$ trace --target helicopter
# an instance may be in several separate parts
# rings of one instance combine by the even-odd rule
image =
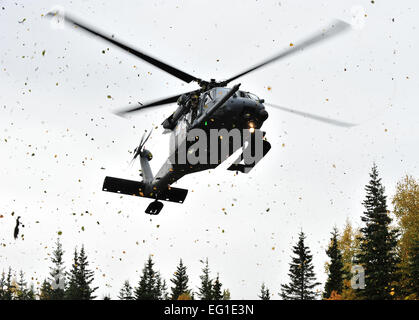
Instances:
[[[162,201],[183,203],[188,193],[187,189],[178,188],[171,186],[185,175],[215,168],[231,156],[241,149],[242,153],[227,169],[247,174],[271,149],[271,144],[267,141],[266,132],[260,130],[268,115],[265,105],[308,118],[343,127],[351,127],[353,124],[287,108],[282,106],[269,104],[252,93],[240,90],[240,83],[228,88],[228,84],[243,76],[279,60],[299,52],[318,43],[334,37],[348,29],[349,24],[338,19],[325,28],[297,44],[292,46],[228,79],[220,81],[213,79],[209,81],[203,80],[163,62],[110,36],[68,15],[57,12],[51,12],[46,15],[52,18],[57,16],[77,29],[98,37],[187,83],[196,82],[200,88],[192,91],[124,109],[115,113],[122,116],[154,107],[174,103],[178,104],[177,109],[161,123],[166,133],[171,133],[170,146],[170,156],[154,176],[149,163],[153,157],[151,152],[144,147],[152,132],[144,133],[137,148],[133,152],[133,160],[140,159],[142,181],[137,181],[105,176],[102,191],[154,199],[144,212],[154,215],[159,214],[163,207]],[[244,154],[259,154],[254,160],[246,163]],[[238,144],[234,140],[234,135],[228,135],[233,131],[239,134]],[[213,140],[213,130],[218,133]],[[193,161],[198,157],[200,161]],[[202,147],[195,148],[197,144]]]

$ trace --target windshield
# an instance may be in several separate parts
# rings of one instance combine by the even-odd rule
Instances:
[[[227,88],[218,87],[213,90],[212,94],[216,95],[211,97],[215,98],[214,99],[216,98],[220,98],[229,92],[229,90],[231,89]]]
[[[260,101],[259,97],[258,97],[255,95],[251,93],[247,92],[248,97],[253,100],[256,101]]]

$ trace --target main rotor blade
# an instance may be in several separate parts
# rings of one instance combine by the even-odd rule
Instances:
[[[337,120],[328,118],[313,114],[295,110],[281,106],[270,104],[265,104],[265,105],[285,111],[291,113],[308,118],[318,121],[342,127],[348,127],[346,128],[352,127],[358,125],[356,124],[350,123]]]
[[[173,103],[177,101],[182,94],[179,94],[174,96],[155,101],[132,108],[126,109],[115,113],[120,116],[124,116],[125,114],[133,112],[152,107],[157,106]],[[188,94],[194,92],[196,91],[192,91],[184,94]]]
[[[201,81],[197,78],[174,67],[173,67],[142,52],[136,49],[132,48],[125,44],[114,39],[114,36],[109,37],[105,35],[101,32],[90,27],[73,18],[66,14],[62,15],[62,17],[66,22],[70,23],[79,28],[90,33],[110,42],[120,48],[147,62],[153,65],[158,68],[163,70],[176,77],[188,83],[192,81]],[[53,18],[57,13],[50,12],[46,15]]]
[[[261,63],[256,65],[251,68],[228,79],[221,83],[226,84],[240,77],[249,73],[278,60],[299,52],[299,51],[314,45],[319,42],[329,39],[346,30],[350,26],[348,23],[338,20],[337,20],[328,27],[308,38],[300,43],[289,48]]]

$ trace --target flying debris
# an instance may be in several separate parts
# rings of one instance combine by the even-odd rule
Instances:
[[[266,140],[266,133],[260,130],[268,115],[264,100],[249,92],[240,90],[240,84],[235,84],[230,88],[226,87],[235,80],[272,63],[293,55],[334,37],[349,29],[350,25],[342,21],[335,21],[329,26],[300,42],[293,43],[277,54],[231,77],[221,81],[213,79],[207,81],[176,68],[135,48],[84,23],[66,14],[61,17],[69,25],[101,39],[187,83],[195,82],[199,86],[196,90],[133,106],[120,110],[116,114],[123,116],[154,107],[174,103],[178,104],[177,109],[161,123],[166,133],[171,133],[170,156],[155,176],[152,172],[149,163],[152,159],[152,153],[143,147],[152,134],[143,135],[139,145],[134,151],[132,162],[140,159],[142,181],[135,181],[106,176],[104,181],[103,191],[149,198],[155,200],[146,208],[146,213],[158,214],[164,205],[159,200],[183,203],[189,190],[172,187],[173,184],[185,175],[201,171],[215,168],[241,148],[242,153],[227,170],[248,173],[267,153],[272,145]],[[351,127],[353,124],[266,103],[267,106],[315,120],[342,127]],[[246,151],[257,156],[253,162],[247,162]],[[234,136],[234,132],[239,132],[238,144]],[[61,15],[57,12],[46,15],[52,17]],[[212,136],[214,130],[218,132],[215,141]]]
[[[20,220],[21,217],[19,215],[16,219],[16,225],[14,229],[14,239],[16,240],[18,238],[19,232],[19,227],[21,223]]]

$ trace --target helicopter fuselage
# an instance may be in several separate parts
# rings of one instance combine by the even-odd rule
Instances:
[[[204,117],[212,108],[216,108],[223,96],[228,94],[232,89],[221,87],[216,87],[201,94],[197,108],[195,119],[192,118],[193,114],[192,110],[181,116],[177,121],[176,127],[172,130],[172,136],[170,140],[170,152],[172,156],[166,161],[154,178],[147,191],[154,192],[165,189],[185,175],[214,168],[223,162],[227,158],[223,158],[221,152],[218,152],[218,157],[216,162],[210,160],[211,155],[210,151],[215,149],[220,150],[222,141],[216,140],[217,145],[214,148],[210,132],[212,130],[226,130],[228,132],[234,129],[239,130],[242,135],[243,130],[248,130],[252,133],[261,128],[264,121],[268,118],[268,114],[263,104],[263,100],[252,94],[247,92],[235,90],[234,94],[229,98],[209,117]],[[191,152],[191,147],[197,140],[188,140],[188,134],[190,134],[192,129],[198,129],[202,131],[203,135],[198,138],[208,139],[205,144],[208,147],[205,149],[207,161],[196,163],[190,163],[187,157],[181,157],[183,152]],[[243,139],[240,139],[241,143],[236,145],[229,138],[229,156],[239,149],[243,147]],[[181,158],[187,160],[183,162],[178,161]],[[264,154],[269,150],[270,146],[265,150]],[[264,144],[269,144],[266,140]]]

